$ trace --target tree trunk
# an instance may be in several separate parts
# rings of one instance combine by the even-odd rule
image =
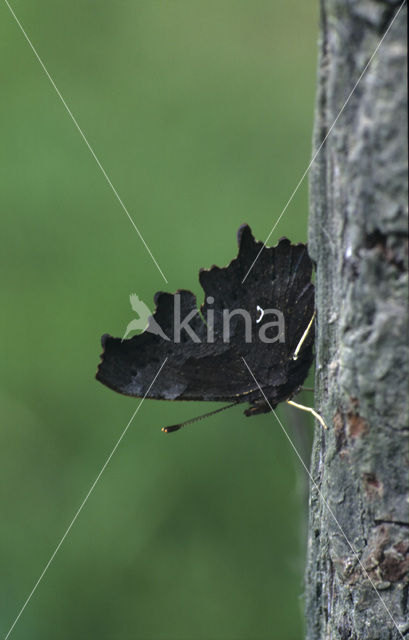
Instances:
[[[401,638],[409,632],[408,613],[409,522],[408,503],[408,413],[407,224],[406,83],[406,5],[390,25],[401,3],[376,0],[322,0],[319,78],[315,128],[315,150],[321,144],[386,30],[390,29],[321,150],[311,170],[311,212],[309,250],[316,265],[317,336],[316,406],[330,429],[317,428],[312,452],[309,536],[306,581],[306,604],[307,640],[381,640]]]

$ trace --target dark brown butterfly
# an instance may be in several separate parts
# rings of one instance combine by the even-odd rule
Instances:
[[[290,399],[299,391],[313,361],[314,326],[312,322],[314,311],[314,286],[311,281],[312,263],[305,244],[294,244],[282,237],[275,247],[268,248],[255,241],[249,226],[244,224],[238,230],[239,254],[224,269],[216,266],[199,271],[199,279],[206,296],[199,311],[195,296],[188,290],[179,290],[174,294],[158,292],[155,296],[156,309],[145,332],[126,340],[104,335],[102,341],[104,351],[96,376],[99,381],[115,391],[130,396],[172,400],[228,401],[233,404],[250,403],[244,413],[248,416],[269,411],[279,403]],[[166,358],[165,365],[155,380],[156,373]],[[164,430],[175,430],[182,425],[175,425]]]

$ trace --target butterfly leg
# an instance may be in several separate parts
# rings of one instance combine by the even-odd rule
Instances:
[[[287,400],[286,402],[290,405],[295,407],[301,410],[311,413],[320,423],[323,427],[324,429],[328,429],[328,428],[323,419],[313,408],[302,405],[291,400]]]
[[[313,315],[308,325],[301,338],[301,339],[296,348],[293,355],[293,360],[297,360],[299,352],[310,330],[315,318],[316,314],[315,310],[313,314]]]

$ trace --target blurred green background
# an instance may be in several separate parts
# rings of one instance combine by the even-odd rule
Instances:
[[[1,187],[2,337],[1,382],[1,525],[0,630],[4,637],[139,401],[117,395],[95,381],[102,332],[121,336],[133,316],[128,295],[135,291],[150,307],[156,290],[192,289],[202,299],[197,277],[200,266],[225,265],[236,253],[236,230],[243,221],[250,223],[257,239],[265,239],[310,160],[315,84],[317,3],[298,0],[119,0],[112,2],[46,0],[13,0],[13,8],[168,279],[166,285],[97,166],[5,4],[0,3],[2,102]],[[16,640],[91,638],[125,640],[244,640],[301,638],[306,499],[303,469],[272,414],[245,419],[242,406],[165,437],[159,428],[216,408],[217,404],[145,402],[12,633]],[[307,240],[307,186],[304,182],[270,240],[287,234],[294,242]],[[294,409],[285,406],[278,411],[291,437],[307,456],[312,423]]]

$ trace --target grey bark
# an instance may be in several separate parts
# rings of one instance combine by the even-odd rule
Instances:
[[[409,637],[408,606],[409,529],[408,496],[408,380],[407,253],[406,6],[403,7],[327,140],[311,170],[311,211],[309,237],[310,254],[316,263],[317,350],[316,405],[329,427],[328,432],[316,427],[312,457],[307,569],[306,574],[306,639],[381,640]],[[400,3],[375,0],[322,0],[320,51],[314,144],[317,150],[357,80],[399,8]]]

